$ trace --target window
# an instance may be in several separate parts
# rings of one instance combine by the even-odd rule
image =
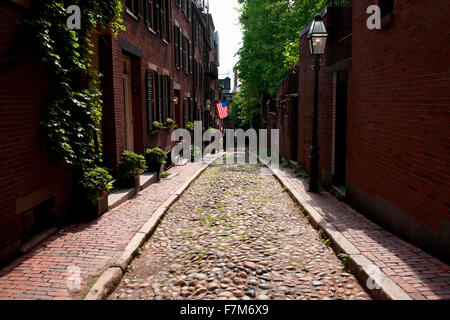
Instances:
[[[146,94],[147,102],[146,100],[147,114],[147,126],[148,132],[150,132],[154,130],[153,122],[157,119],[156,114],[156,105],[155,107],[156,97],[155,91],[156,83],[156,72],[151,70],[147,70],[146,75]]]
[[[166,40],[169,42],[173,41],[172,40],[172,10],[171,1],[169,0],[165,0],[166,6],[166,29],[167,35]]]
[[[127,0],[126,3],[126,7],[128,12],[133,14],[135,17],[140,18],[142,17],[143,9],[143,0]]]
[[[146,91],[147,99],[146,103],[147,111],[148,132],[155,130],[153,122],[157,121],[163,124],[167,123],[167,118],[172,118],[173,114],[172,109],[173,91],[173,80],[168,76],[159,74],[155,71],[148,69],[146,73],[147,93]]]
[[[385,17],[393,13],[394,11],[394,0],[380,0],[379,3],[379,4],[381,11],[381,16],[384,17]]]
[[[176,68],[179,70],[180,68],[180,30],[178,26],[175,26],[174,29],[174,51],[175,49],[174,55]]]
[[[198,63],[196,59],[194,59],[193,68],[193,82],[194,88],[197,88],[197,83],[198,79],[197,70]]]
[[[145,16],[145,21],[148,26],[152,29],[155,29],[154,19],[153,6],[153,1],[156,1],[154,0],[144,0],[145,2],[145,6],[144,10]]]
[[[187,64],[188,62],[187,70],[188,74],[192,74],[192,52],[193,50],[191,41],[187,40],[188,44],[188,59]]]
[[[161,27],[160,29],[161,24],[160,7],[160,0],[153,0],[153,12],[154,30],[158,33],[160,33]]]
[[[187,40],[185,36],[183,34],[182,39],[182,55],[181,53],[182,59],[182,68],[186,73],[187,67]]]
[[[188,0],[181,0],[181,8],[184,15],[186,15],[187,1]]]

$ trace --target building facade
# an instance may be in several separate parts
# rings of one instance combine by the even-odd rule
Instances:
[[[95,46],[92,65],[102,73],[101,89],[103,96],[103,114],[101,126],[104,160],[103,165],[117,178],[120,154],[126,149],[142,155],[147,148],[160,147],[169,153],[174,144],[171,140],[171,134],[176,127],[185,128],[190,121],[203,120],[205,129],[215,122],[212,108],[207,105],[219,95],[217,83],[218,45],[214,40],[214,24],[202,1],[182,0],[124,0],[122,16],[126,29],[116,36],[107,32],[93,35],[92,41]],[[46,77],[46,71],[39,58],[32,54],[24,55],[23,45],[17,38],[17,24],[28,10],[32,10],[32,2],[25,0],[9,0],[0,2],[0,101],[0,164],[1,168],[0,223],[0,264],[12,259],[20,253],[22,245],[32,237],[49,228],[62,225],[71,209],[73,183],[70,169],[62,163],[56,164],[47,156],[44,140],[39,131],[43,102],[52,88]]]
[[[450,2],[442,0],[430,3],[403,0],[379,1],[340,1],[336,0],[321,13],[329,34],[326,52],[321,58],[321,68],[319,82],[319,169],[320,183],[343,194],[348,202],[372,219],[403,238],[446,260],[450,261],[450,147],[448,124],[450,120],[450,90],[448,79],[450,67],[447,17],[450,13]],[[299,163],[308,172],[313,120],[314,82],[313,59],[309,54],[307,43],[308,26],[300,35],[300,59],[298,71],[298,113],[290,115],[287,123],[281,121],[286,113],[276,98],[267,97],[261,102],[273,111],[265,113],[266,126],[281,129],[283,140],[298,140],[281,147],[282,155]],[[381,9],[381,30],[367,28],[367,7],[377,3]],[[298,123],[298,134],[295,139],[289,127],[290,123]],[[296,143],[297,151],[292,149]]]

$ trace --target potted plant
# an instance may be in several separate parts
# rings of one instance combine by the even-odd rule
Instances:
[[[155,148],[146,150],[145,155],[146,164],[148,169],[148,172],[156,172],[157,174],[157,179],[159,182],[161,175],[161,173],[163,166],[166,162],[167,154],[165,151],[158,147]]]
[[[155,131],[159,130],[163,128],[164,128],[164,124],[160,123],[162,122],[157,121],[153,121],[153,126]]]
[[[173,119],[169,118],[167,118],[166,121],[166,123],[169,127],[175,125],[175,121]]]
[[[144,156],[136,154],[130,151],[123,151],[120,158],[119,167],[119,183],[122,188],[129,188],[134,187],[138,193],[140,187],[140,174],[146,171],[146,165]]]
[[[82,202],[84,211],[90,217],[98,217],[108,210],[108,192],[113,188],[111,183],[112,177],[107,170],[99,167],[87,169],[83,174],[80,184],[83,197]]]
[[[186,129],[188,129],[190,131],[194,131],[194,123],[190,121],[189,120],[186,124]]]

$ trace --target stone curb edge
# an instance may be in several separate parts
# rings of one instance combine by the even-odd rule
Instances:
[[[311,218],[310,222],[313,227],[317,229],[322,229],[330,239],[333,248],[337,254],[344,253],[348,256],[348,262],[347,267],[358,279],[363,284],[367,284],[376,270],[377,278],[377,286],[372,286],[372,289],[367,286],[365,287],[372,295],[375,299],[392,300],[413,300],[401,287],[396,284],[377,266],[368,259],[354,246],[330,223],[316,210],[294,189],[289,181],[281,174],[279,169],[274,170],[268,166],[266,162],[259,158],[261,163],[267,166],[274,176],[287,190],[290,196],[300,207],[304,209]]]
[[[136,255],[141,247],[151,236],[168,210],[180,197],[187,189],[210,165],[212,162],[226,154],[222,152],[210,159],[206,159],[206,164],[204,164],[185,182],[175,191],[171,193],[169,197],[161,204],[151,217],[136,233],[130,241],[119,259],[113,264],[108,267],[99,277],[96,282],[89,291],[84,300],[103,300],[107,298],[117,286],[120,282],[129,264]]]

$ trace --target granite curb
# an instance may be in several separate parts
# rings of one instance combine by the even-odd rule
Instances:
[[[175,191],[171,193],[167,199],[161,204],[151,217],[135,234],[126,247],[120,258],[108,267],[99,277],[87,294],[84,300],[102,300],[107,298],[120,282],[129,264],[139,251],[140,247],[148,240],[153,233],[168,210],[179,198],[187,189],[203,172],[214,161],[224,155],[222,152],[209,159],[204,160],[205,163],[185,182]]]

